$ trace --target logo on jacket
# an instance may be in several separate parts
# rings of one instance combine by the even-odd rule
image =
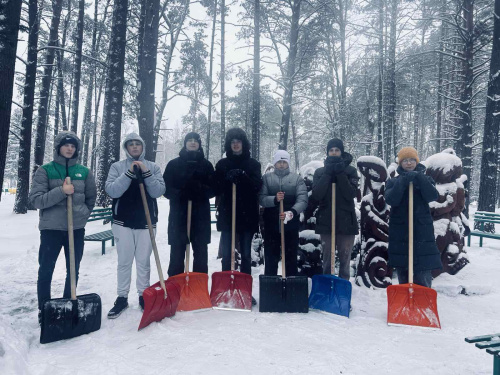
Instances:
[[[76,172],[75,177],[82,177],[82,174],[81,173],[77,173]]]

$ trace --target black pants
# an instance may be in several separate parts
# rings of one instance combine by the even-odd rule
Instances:
[[[247,231],[241,231],[236,233],[239,240],[240,245],[239,247],[241,258],[240,272],[252,275],[251,274],[251,249],[254,233]],[[220,240],[222,251],[222,271],[227,271],[231,270],[231,231],[222,231],[221,234]]]
[[[168,271],[168,276],[174,276],[185,272],[184,266],[185,258],[186,245],[181,243],[182,244],[175,244],[171,245],[170,260]],[[193,257],[193,272],[208,273],[208,245],[203,243],[192,242],[191,244]]]
[[[41,310],[45,301],[51,299],[51,283],[53,274],[57,259],[60,253],[61,248],[64,247],[64,251],[66,262],[66,278],[63,298],[71,298],[71,287],[70,274],[69,255],[68,232],[59,230],[40,230],[40,237],[39,260],[39,266],[37,286],[39,310]],[[76,280],[78,282],[79,267],[83,255],[85,228],[74,230],[74,246],[75,258]]]
[[[281,233],[272,233],[266,234],[270,231],[266,231],[264,242],[265,276],[276,276],[281,253]],[[297,231],[291,230],[289,231],[285,231],[285,264],[286,276],[293,276],[297,275],[297,256],[299,236]]]
[[[431,270],[424,270],[422,271],[414,271],[414,284],[420,285],[426,287],[431,288],[432,284],[432,275]],[[407,284],[409,280],[408,269],[396,268],[399,284]]]

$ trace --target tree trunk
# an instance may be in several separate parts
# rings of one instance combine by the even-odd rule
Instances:
[[[51,84],[55,52],[55,48],[49,48],[45,50],[44,72],[41,85],[38,113],[38,117],[37,130],[35,142],[33,174],[35,173],[39,166],[43,164],[44,160],[46,137],[47,118],[49,99],[49,92]],[[53,0],[53,13],[50,30],[48,44],[49,47],[56,46],[58,45],[58,34],[62,5],[62,0]]]
[[[500,17],[500,0],[495,0],[493,42],[490,66],[489,82],[486,103],[486,113],[483,136],[481,167],[478,206],[478,211],[484,211],[495,212],[495,205],[498,186],[498,164],[499,152],[500,112]],[[484,226],[487,231],[494,232],[494,225]]]
[[[57,94],[58,102],[60,106],[60,110],[62,122],[62,127],[64,131],[68,131],[68,123],[66,114],[65,97],[64,82],[63,80],[62,67],[63,51],[56,50],[57,66]]]
[[[220,74],[221,90],[221,135],[220,133],[221,141],[221,156],[225,153],[225,117],[226,116],[225,109],[225,12],[226,14],[225,0],[221,0],[221,70]]]
[[[74,61],[73,89],[72,112],[71,130],[76,134],[78,127],[79,101],[80,99],[80,90],[81,72],[82,58],[83,36],[84,21],[85,7],[85,0],[79,0],[79,9],[77,26],[75,42],[76,46]]]
[[[14,208],[14,212],[18,214],[25,214],[28,209],[28,200],[30,173],[30,162],[33,120],[33,116],[34,98],[36,82],[37,56],[39,25],[38,0],[29,0],[29,6],[28,10],[29,16],[29,22],[28,51],[23,100],[23,112],[21,125],[19,154],[18,165],[18,173],[16,197]]]
[[[397,154],[396,145],[396,84],[395,79],[396,81],[396,38],[398,10],[398,6],[399,0],[391,0],[390,39],[388,53],[387,87],[388,90],[386,104],[387,135],[386,148],[386,160],[385,158],[386,165],[389,165]]]
[[[291,120],[292,134],[292,138],[294,154],[295,163],[295,167],[296,173],[299,173],[300,166],[299,157],[298,147],[297,143],[296,130],[295,122],[293,118]]]
[[[209,63],[209,98],[208,111],[207,122],[208,120],[207,129],[206,152],[206,157],[209,161],[210,150],[211,130],[212,115],[213,97],[213,62],[215,39],[216,28],[217,12],[217,0],[215,0],[214,3],[213,15],[212,24],[212,28]]]
[[[141,7],[139,34],[138,63],[137,81],[138,91],[139,116],[138,120],[139,128],[139,132],[145,143],[145,158],[154,162],[156,154],[153,143],[154,136],[155,94],[155,84],[157,57],[158,41],[159,14],[160,0],[141,0]]]
[[[290,34],[290,42],[286,76],[284,79],[285,90],[283,102],[283,113],[281,123],[280,136],[278,148],[283,150],[287,149],[290,119],[292,109],[293,91],[294,85],[296,60],[298,49],[299,23],[301,0],[296,0],[291,2],[292,10],[292,16]]]
[[[384,65],[384,37],[383,39],[384,31],[384,0],[379,0],[378,18],[379,18],[379,65],[378,88],[377,96],[378,108],[377,131],[377,156],[384,160],[383,143],[383,87]]]
[[[254,0],[254,46],[253,75],[252,98],[252,157],[260,161],[260,0]]]
[[[439,153],[441,150],[442,122],[443,116],[443,93],[444,57],[443,53],[438,53],[438,76],[437,99],[436,128],[435,153]],[[444,52],[445,24],[442,20],[440,28],[440,38],[439,51]],[[446,9],[446,0],[442,0],[441,16],[444,16]]]
[[[128,0],[116,0],[114,3],[110,42],[108,56],[107,60],[108,64],[102,126],[99,150],[99,166],[97,176],[97,205],[103,207],[107,206],[108,202],[108,198],[105,192],[105,183],[111,164],[119,160],[120,154],[120,145],[123,101],[124,73],[128,4]]]

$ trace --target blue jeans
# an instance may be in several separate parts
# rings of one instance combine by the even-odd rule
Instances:
[[[251,274],[251,249],[252,241],[254,234],[253,232],[241,231],[237,233],[240,244],[239,248],[241,257],[241,263],[240,272],[248,274]],[[231,270],[231,231],[222,231],[221,234],[222,262],[222,271],[227,271]]]

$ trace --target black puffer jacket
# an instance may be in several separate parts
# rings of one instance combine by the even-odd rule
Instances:
[[[414,271],[430,270],[442,268],[439,251],[436,245],[434,234],[433,220],[430,213],[429,202],[434,201],[439,197],[433,178],[425,175],[425,166],[418,164],[415,170],[417,174],[414,180]],[[391,206],[389,225],[389,266],[399,268],[408,269],[408,245],[409,231],[408,227],[409,207],[409,182],[407,173],[400,165],[397,170],[399,176],[388,180],[385,195],[386,202]]]
[[[169,244],[177,244],[181,243],[185,244],[187,240],[187,214],[188,198],[193,200],[190,238],[192,242],[207,244],[211,242],[210,205],[209,199],[216,196],[212,185],[213,181],[214,168],[210,162],[204,158],[203,148],[201,148],[197,151],[188,151],[184,148],[179,152],[179,156],[168,163],[163,175],[166,187],[164,196],[170,200],[170,206],[168,228],[168,238]],[[193,188],[197,188],[196,189],[193,195]]]
[[[331,210],[332,182],[336,182],[336,234],[351,235],[356,235],[358,232],[358,224],[355,209],[354,199],[356,198],[359,178],[356,170],[351,164],[353,157],[348,153],[344,152],[342,156],[345,166],[344,170],[340,173],[331,175],[325,174],[325,167],[319,168],[315,171],[313,178],[313,185],[311,197],[320,204],[316,215],[316,227],[315,232],[318,234],[327,234],[331,233]],[[325,161],[325,165],[329,164],[332,158],[328,157]]]
[[[217,211],[217,231],[231,231],[232,186],[232,183],[226,179],[227,172],[233,169],[242,169],[245,173],[241,178],[241,182],[237,184],[236,213],[236,230],[257,232],[259,221],[259,204],[258,195],[262,185],[261,165],[258,161],[250,157],[250,145],[245,133],[239,129],[230,129],[234,132],[240,130],[234,137],[242,140],[243,146],[243,151],[241,155],[234,155],[231,149],[231,141],[232,137],[229,131],[226,137],[225,150],[227,157],[222,159],[216,164],[215,171],[215,180],[216,192],[219,197]]]

